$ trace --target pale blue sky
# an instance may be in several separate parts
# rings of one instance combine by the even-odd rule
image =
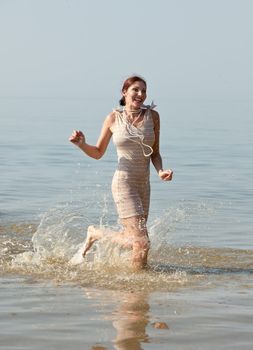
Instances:
[[[56,98],[113,97],[118,96],[122,81],[129,75],[137,73],[148,79],[149,95],[155,98],[190,99],[253,99],[253,0],[247,0],[106,0],[0,0],[0,97],[43,97]]]

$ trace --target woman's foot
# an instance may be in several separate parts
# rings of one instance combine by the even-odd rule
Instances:
[[[89,249],[90,251],[90,249],[96,240],[97,241],[100,237],[101,239],[101,235],[99,234],[99,230],[98,230],[93,226],[89,226],[87,231],[87,235],[85,243],[83,250],[82,256],[85,257],[86,254]]]

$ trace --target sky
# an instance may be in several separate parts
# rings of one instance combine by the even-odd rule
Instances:
[[[0,98],[21,98],[25,97],[46,98],[109,98],[119,94],[123,82],[129,75],[139,74],[147,80],[149,94],[155,98],[188,99],[222,99],[253,100],[253,0],[105,0],[0,0]]]

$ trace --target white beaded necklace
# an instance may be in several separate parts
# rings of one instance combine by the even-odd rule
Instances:
[[[138,120],[142,113],[142,109],[139,109],[133,112],[129,111],[128,111],[125,109],[123,109],[123,113],[125,116],[126,120],[132,123],[133,125],[134,121],[137,121]],[[140,113],[135,117],[134,118],[133,114],[137,114],[135,113]]]
[[[124,108],[123,110],[122,117],[122,121],[125,126],[127,131],[128,131],[129,137],[127,137],[133,141],[133,142],[137,143],[141,146],[143,153],[143,154],[145,157],[149,157],[153,152],[153,148],[142,141],[144,141],[144,137],[143,133],[139,128],[134,125],[134,121],[130,122],[128,116],[129,118],[129,116]],[[133,111],[136,113],[140,112],[135,120],[136,121],[141,116],[142,110],[141,108],[140,110]],[[148,153],[145,152],[145,148],[147,149],[148,147],[149,151]],[[136,140],[136,138],[138,139],[140,140]]]

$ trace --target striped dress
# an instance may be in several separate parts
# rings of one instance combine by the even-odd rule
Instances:
[[[150,157],[153,151],[152,148],[155,140],[153,119],[151,109],[147,108],[144,114],[143,120],[140,126],[136,127],[127,121],[124,112],[116,111],[115,122],[112,130],[113,134],[113,141],[117,149],[118,161],[118,167],[113,177],[112,184],[112,192],[118,213],[120,218],[128,218],[133,216],[142,215],[147,216],[149,211],[150,195],[150,182],[149,178],[150,170]]]

